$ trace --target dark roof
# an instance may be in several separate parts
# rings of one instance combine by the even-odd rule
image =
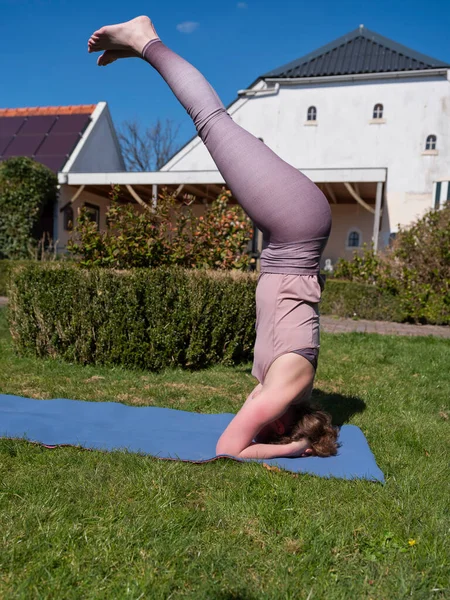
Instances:
[[[83,105],[79,106],[25,108],[15,109],[0,109],[0,161],[15,156],[27,156],[45,165],[55,172],[60,171],[75,148],[91,119],[91,115],[97,105]]]
[[[367,29],[363,26],[362,26],[311,53],[261,76],[261,78],[294,78],[328,76],[365,73],[379,73],[384,72],[421,70],[437,68],[450,68],[449,64],[419,53]]]

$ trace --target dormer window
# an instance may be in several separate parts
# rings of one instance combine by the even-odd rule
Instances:
[[[437,142],[437,137],[434,135],[429,135],[426,139],[426,143],[425,150],[428,151],[432,150],[436,150]]]
[[[315,106],[312,106],[308,108],[307,115],[307,121],[316,121],[317,119],[317,110]]]
[[[382,119],[383,117],[383,105],[379,103],[375,105],[373,111],[373,119]]]

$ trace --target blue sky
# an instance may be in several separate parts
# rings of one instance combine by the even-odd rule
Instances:
[[[446,0],[365,0],[242,0],[164,0],[160,2],[125,2],[97,0],[0,0],[0,108],[97,103],[102,100],[108,102],[116,128],[125,120],[135,119],[143,126],[152,125],[158,117],[171,119],[181,125],[179,137],[180,146],[195,133],[188,116],[157,73],[143,61],[136,59],[119,61],[105,68],[96,67],[96,56],[87,54],[86,44],[91,32],[103,25],[117,23],[145,13],[151,17],[160,36],[165,43],[201,70],[215,88],[226,105],[236,98],[236,91],[246,87],[262,74],[306,54],[363,24],[368,28],[420,52],[450,63],[450,2]]]

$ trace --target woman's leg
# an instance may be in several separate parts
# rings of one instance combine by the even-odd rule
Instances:
[[[99,64],[106,64],[120,57],[120,52],[125,57],[140,54],[160,73],[193,120],[200,136],[236,199],[264,233],[266,238],[275,243],[289,243],[327,237],[331,226],[330,210],[328,202],[319,189],[306,177],[279,157],[262,142],[232,120],[214,90],[198,70],[163,44],[157,35],[150,20],[145,17],[139,17],[126,23],[104,27],[93,34],[89,42],[89,51],[107,50],[99,60]]]
[[[328,202],[319,189],[309,179],[278,156],[266,145],[232,120],[214,90],[198,70],[163,44],[160,39],[150,41],[144,48],[142,55],[163,77],[193,120],[200,137],[206,146],[223,177],[241,206],[263,231],[269,233],[273,242],[283,243],[328,236],[330,227],[330,211]]]

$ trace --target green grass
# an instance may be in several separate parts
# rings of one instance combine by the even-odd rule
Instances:
[[[180,598],[231,600],[276,599],[441,599],[450,597],[449,523],[450,341],[431,338],[406,338],[361,334],[323,335],[315,395],[333,414],[337,423],[351,422],[362,428],[387,479],[385,486],[365,481],[326,480],[317,477],[266,470],[259,464],[222,461],[200,465],[164,461],[121,452],[105,453],[66,448],[48,450],[23,441],[0,440],[0,595],[1,599]],[[114,368],[87,367],[50,360],[15,357],[6,325],[6,309],[0,310],[0,392],[42,398],[62,397],[98,401],[115,400],[136,405],[156,405],[203,412],[235,412],[253,385],[249,364],[235,368],[220,367],[192,373],[172,369],[158,374]]]

